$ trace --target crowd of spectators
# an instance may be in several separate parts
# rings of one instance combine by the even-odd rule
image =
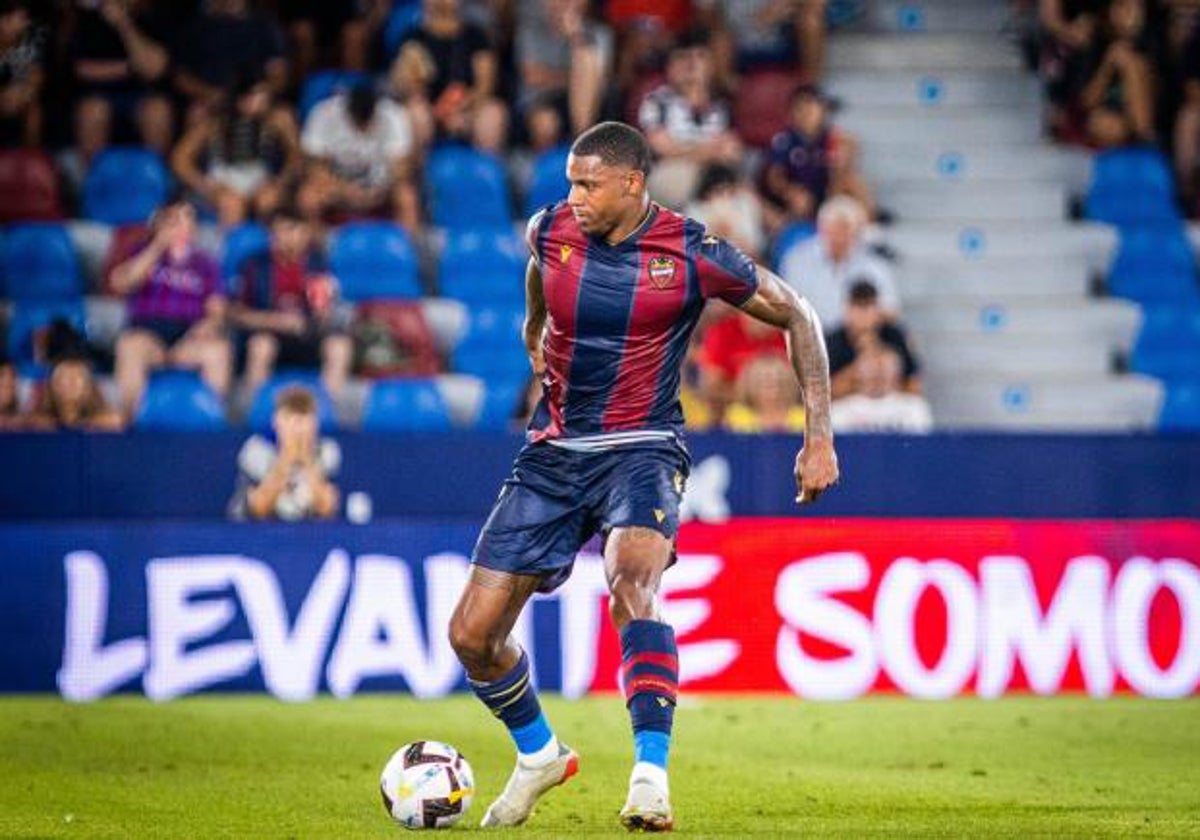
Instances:
[[[427,173],[435,151],[453,145],[497,163],[508,183],[514,227],[527,210],[539,161],[559,154],[577,132],[603,118],[625,119],[643,128],[656,156],[651,192],[661,203],[687,212],[777,271],[813,303],[831,337],[838,399],[870,400],[870,411],[840,412],[842,428],[888,426],[885,396],[919,405],[920,386],[890,263],[866,243],[868,226],[889,220],[859,169],[860,146],[837,123],[837,105],[821,87],[828,20],[846,18],[863,4],[818,0],[369,0],[338,4],[300,0],[0,0],[0,144],[51,150],[69,202],[80,197],[94,163],[112,146],[138,146],[159,154],[174,177],[174,193],[143,226],[117,230],[101,291],[126,299],[127,321],[109,357],[90,348],[91,361],[115,375],[113,412],[90,399],[54,401],[58,425],[112,428],[134,421],[150,374],[162,366],[192,368],[231,407],[284,367],[313,369],[333,399],[365,368],[361,329],[338,303],[338,282],[325,251],[329,237],[348,221],[374,218],[398,224],[421,257],[423,290],[436,295],[439,231]],[[1060,139],[1103,146],[1159,140],[1175,154],[1181,195],[1195,202],[1200,161],[1200,3],[1147,0],[1013,0],[1031,23],[1028,44],[1047,85],[1048,129]],[[742,431],[798,428],[799,396],[781,374],[787,351],[780,335],[763,332],[737,313],[715,303],[697,331],[684,375],[688,424]],[[19,419],[46,401],[55,380],[48,365],[31,387],[24,367],[16,391],[5,382],[14,368],[0,368],[0,427],[39,425]],[[247,220],[269,227],[268,250],[231,267],[218,265],[221,238]],[[898,411],[901,428],[928,428],[926,420]],[[66,374],[62,393],[92,391]],[[312,95],[314,80],[337,75],[322,95]]]

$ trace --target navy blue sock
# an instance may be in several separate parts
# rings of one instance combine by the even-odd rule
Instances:
[[[469,681],[471,688],[479,698],[508,729],[520,753],[532,754],[548,744],[553,734],[543,713],[531,680],[529,659],[523,650],[517,663],[507,674],[494,681],[488,682]]]
[[[678,690],[678,659],[673,627],[663,622],[640,619],[629,622],[621,631],[622,657],[622,681],[633,728],[635,744],[635,761],[648,762],[666,769],[674,712]]]

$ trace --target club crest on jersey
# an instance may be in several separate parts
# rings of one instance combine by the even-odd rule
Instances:
[[[669,257],[661,256],[651,257],[648,263],[648,268],[651,287],[657,289],[665,289],[671,286],[675,278],[676,266],[675,260]]]

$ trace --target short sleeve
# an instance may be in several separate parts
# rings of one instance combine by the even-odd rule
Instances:
[[[703,232],[695,251],[695,264],[701,292],[704,298],[719,298],[727,303],[739,307],[751,298],[758,289],[757,269],[753,260],[739,249],[722,238]]]
[[[665,127],[665,109],[659,97],[652,92],[644,97],[638,109],[638,122],[643,131],[652,131]]]
[[[550,215],[552,208],[546,207],[536,213],[530,218],[525,231],[525,242],[532,258],[537,262],[540,268],[541,261],[538,243],[544,227]]]
[[[390,102],[380,103],[385,106],[382,113],[386,115],[384,119],[387,127],[384,142],[384,153],[387,158],[392,159],[407,156],[413,149],[413,139],[411,127],[407,112],[401,107]]]
[[[333,108],[341,107],[340,97],[331,97],[315,107],[304,124],[301,137],[301,147],[306,154],[315,157],[325,157],[328,153],[328,142],[329,126]]]

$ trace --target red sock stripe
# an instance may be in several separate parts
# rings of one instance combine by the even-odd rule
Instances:
[[[634,655],[622,663],[622,677],[626,680],[631,669],[642,664],[658,666],[669,670],[677,674],[679,668],[677,655],[669,653],[647,652],[641,652]]]
[[[648,693],[661,695],[674,702],[677,698],[678,684],[673,681],[669,681],[658,675],[649,674],[634,677],[625,683],[625,697],[629,699],[640,693]]]

